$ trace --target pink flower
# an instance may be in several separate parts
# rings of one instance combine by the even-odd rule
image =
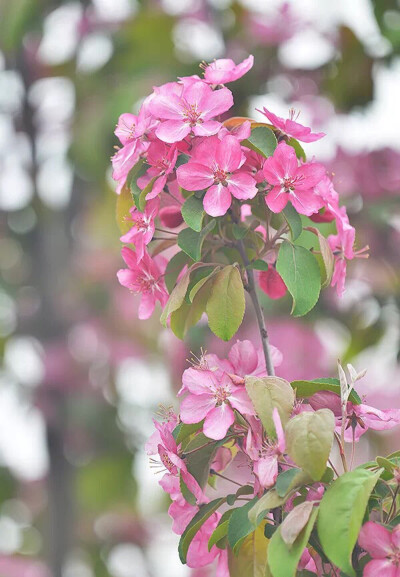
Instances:
[[[221,123],[213,119],[231,108],[233,104],[232,93],[226,88],[214,91],[204,81],[194,81],[187,84],[166,85],[155,93],[149,103],[149,108],[153,115],[162,120],[156,131],[156,136],[161,140],[168,143],[179,142],[191,133],[197,136],[209,136],[217,133],[221,127]]]
[[[255,437],[251,440],[248,440],[248,447],[253,446],[249,455],[254,460],[253,468],[254,472],[258,479],[262,487],[267,489],[271,487],[275,484],[279,472],[278,465],[279,457],[284,453],[286,446],[284,433],[278,410],[274,407],[273,415],[273,419],[276,431],[277,437],[276,441],[271,440],[265,441],[259,436]]]
[[[290,137],[293,137],[298,140],[308,143],[316,141],[324,137],[326,133],[312,133],[310,128],[297,123],[294,119],[296,111],[294,109],[290,109],[289,114],[289,118],[286,120],[277,116],[264,107],[262,113],[269,119],[271,123],[283,133]],[[297,114],[296,119],[297,119],[299,114]]]
[[[229,573],[227,559],[227,551],[219,549],[214,545],[209,552],[208,549],[208,542],[221,517],[220,513],[214,513],[202,526],[193,539],[189,547],[187,558],[187,565],[191,568],[196,568],[203,567],[210,564],[216,559],[218,559],[216,574],[216,577],[229,577]]]
[[[122,256],[128,267],[127,269],[120,269],[117,274],[120,284],[130,289],[133,293],[142,295],[138,313],[139,319],[148,319],[152,314],[154,310],[156,302],[159,301],[163,307],[168,299],[168,294],[166,290],[160,267],[164,270],[166,263],[164,259],[157,256],[153,261],[146,251],[139,262],[137,254],[127,247],[123,247],[121,251]]]
[[[245,161],[245,156],[237,139],[231,135],[227,135],[221,141],[217,137],[206,139],[197,147],[191,160],[177,169],[177,177],[179,185],[187,190],[194,191],[207,189],[203,202],[205,211],[212,216],[223,216],[231,206],[232,196],[241,200],[253,198],[257,193],[256,183],[253,177],[246,171],[242,167]]]
[[[162,486],[165,491],[169,493],[174,500],[179,499],[181,495],[180,488],[177,495],[177,478],[179,483],[179,476],[181,477],[191,493],[195,496],[198,503],[202,503],[207,502],[207,498],[204,496],[203,492],[195,479],[188,471],[185,463],[178,455],[178,448],[169,426],[168,423],[160,423],[157,421],[153,421],[156,428],[160,436],[160,442],[157,447],[157,450],[160,462],[153,460],[153,466],[161,467],[161,470],[165,469],[165,473],[162,479]],[[151,450],[151,446],[147,445],[148,450]]]
[[[190,392],[182,402],[180,415],[182,422],[189,424],[201,422],[204,418],[203,432],[210,439],[220,440],[224,438],[229,428],[235,422],[234,408],[244,415],[251,415],[255,413],[244,386],[235,386],[227,374],[223,374],[222,378],[217,378],[215,374],[208,370],[202,370],[188,369],[185,373],[191,370],[191,379],[186,379],[185,388]]]
[[[154,141],[150,146],[147,152],[146,159],[150,167],[144,175],[138,178],[137,184],[142,189],[153,179],[155,179],[151,190],[146,196],[146,201],[154,198],[161,193],[165,186],[168,177],[173,171],[177,160],[178,152],[176,145],[169,146],[162,142],[158,141]]]
[[[340,207],[335,213],[337,230],[338,234],[328,236],[328,242],[335,256],[335,265],[332,279],[331,286],[336,286],[338,296],[342,296],[344,292],[347,266],[346,260],[351,260],[355,258],[368,258],[368,246],[356,252],[354,251],[355,233],[355,229],[350,224],[345,207]]]
[[[261,289],[272,299],[277,299],[281,298],[286,294],[287,290],[286,286],[284,282],[279,274],[272,265],[265,271],[260,271],[258,275],[259,284]]]
[[[155,227],[154,220],[158,212],[159,206],[158,199],[154,199],[146,204],[144,212],[140,212],[136,207],[131,207],[129,222],[133,222],[133,226],[127,233],[120,237],[120,240],[124,243],[132,243],[135,247],[137,262],[138,264],[142,260],[145,252],[145,248],[153,238]]]
[[[282,141],[277,147],[273,156],[266,159],[263,170],[267,182],[272,186],[272,190],[266,195],[266,202],[268,206],[273,212],[278,213],[284,209],[288,201],[290,200],[297,212],[308,216],[318,211],[323,205],[322,198],[315,193],[314,188],[325,175],[325,170],[323,166],[317,163],[308,163],[299,165],[294,149]]]
[[[217,85],[232,82],[237,80],[243,76],[253,67],[254,57],[251,55],[239,64],[235,65],[234,61],[230,59],[218,59],[206,66],[204,76],[205,81],[208,83]]]
[[[159,213],[160,221],[162,225],[168,228],[176,228],[182,224],[183,219],[180,206],[174,205],[170,205],[164,207],[160,209]]]
[[[352,442],[354,428],[354,437],[356,441],[369,429],[378,430],[385,430],[390,429],[400,424],[400,409],[379,410],[365,404],[356,405],[348,401],[347,408],[345,439],[348,442]],[[329,391],[315,393],[309,398],[309,402],[314,411],[323,408],[327,408],[331,409],[335,416],[337,432],[340,432],[342,422],[341,401],[339,396],[334,393]]]
[[[146,151],[149,145],[149,142],[142,142],[139,140],[134,140],[129,142],[115,153],[111,160],[113,169],[112,178],[118,182],[116,191],[119,194],[126,182],[127,177],[131,169],[133,168],[140,158]]]
[[[386,527],[368,520],[362,527],[358,539],[359,545],[369,553],[372,559],[364,566],[363,577],[400,577],[400,525],[398,525],[390,532]]]

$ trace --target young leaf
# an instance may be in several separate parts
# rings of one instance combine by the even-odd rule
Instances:
[[[321,378],[310,381],[301,380],[297,381],[292,381],[291,384],[292,388],[296,391],[296,397],[308,398],[318,391],[330,391],[335,393],[340,396],[340,385],[338,379],[327,379]],[[360,404],[361,400],[359,396],[353,388],[348,399],[354,404]]]
[[[128,232],[132,226],[132,222],[127,221],[130,215],[130,209],[133,205],[132,197],[128,190],[124,187],[123,187],[120,194],[117,196],[116,207],[116,218],[118,226],[122,234],[124,234]]]
[[[292,509],[282,523],[280,529],[281,537],[290,550],[297,538],[308,522],[314,507],[314,503],[311,501],[304,501]]]
[[[296,211],[291,203],[288,203],[282,212],[285,219],[291,231],[292,241],[295,241],[300,235],[302,231],[302,223],[300,215]]]
[[[178,310],[174,311],[171,315],[170,325],[171,329],[178,338],[183,339],[189,328],[197,324],[205,311],[207,302],[210,295],[211,287],[211,283],[205,282],[203,286],[198,291],[194,297],[192,303],[190,304],[185,301]]]
[[[255,259],[257,260],[252,261],[249,266],[248,268],[264,271],[268,270],[268,263],[260,259]]]
[[[307,523],[294,542],[290,549],[286,544],[282,538],[281,532],[282,526],[273,534],[268,549],[268,565],[273,577],[294,577],[303,551],[309,540],[318,512],[317,508],[313,507]]]
[[[293,147],[296,153],[297,158],[306,161],[306,154],[303,148],[300,144],[299,141],[292,137],[288,139],[287,144]]]
[[[381,469],[375,473],[362,469],[356,469],[341,476],[333,482],[324,495],[319,508],[319,516],[317,526],[319,538],[324,551],[328,558],[345,573],[350,576],[354,577],[355,573],[352,564],[352,552],[356,543],[370,495],[376,484],[383,470]]]
[[[284,497],[287,493],[292,483],[301,471],[302,470],[294,467],[286,470],[279,474],[276,481],[275,488],[277,493],[280,497]]]
[[[166,269],[164,280],[169,293],[171,293],[176,283],[177,278],[185,265],[193,264],[193,260],[184,252],[180,251],[171,258],[168,263]]]
[[[265,577],[268,542],[264,535],[264,529],[263,524],[250,534],[244,541],[237,556],[235,556],[231,549],[228,549],[228,559],[229,573],[230,577]]]
[[[225,502],[225,498],[218,498],[207,504],[201,506],[199,510],[190,522],[183,533],[180,540],[178,550],[180,559],[183,564],[185,564],[188,550],[193,539],[201,527],[210,516]]]
[[[266,126],[259,126],[252,129],[250,137],[242,142],[242,145],[247,147],[266,158],[272,156],[277,146],[277,140],[272,130]]]
[[[258,497],[256,497],[241,507],[235,509],[230,517],[228,527],[228,544],[236,555],[239,551],[244,540],[250,533],[254,531],[254,525],[250,521],[248,515],[249,511],[258,500]]]
[[[172,432],[172,434],[177,444],[178,445],[188,437],[192,434],[196,432],[202,427],[203,421],[195,424],[190,424],[180,423],[176,426]]]
[[[173,290],[168,300],[160,318],[160,322],[165,326],[170,315],[175,311],[179,309],[184,301],[187,289],[189,285],[190,277],[193,267],[190,267],[182,277]]]
[[[202,223],[205,213],[202,199],[193,194],[186,200],[182,207],[182,216],[187,225],[192,229],[197,232],[201,232],[202,228]]]
[[[214,229],[216,222],[215,220],[211,220],[200,232],[196,232],[190,228],[188,228],[181,230],[178,236],[177,242],[179,247],[193,260],[197,262],[201,260],[201,254],[203,243],[207,235]]]
[[[253,506],[248,513],[248,517],[253,526],[258,526],[267,512],[278,507],[283,505],[285,503],[285,499],[279,496],[275,489],[271,489],[260,498]]]
[[[213,333],[223,340],[229,341],[237,331],[243,319],[245,308],[245,300],[243,283],[239,271],[236,266],[230,265],[225,267],[213,277],[211,293],[206,306],[209,326]]]
[[[268,434],[275,437],[275,429],[272,418],[273,409],[277,407],[283,426],[288,421],[293,409],[295,398],[293,390],[289,382],[284,379],[277,377],[259,377],[247,376],[245,379],[245,386],[256,412]]]
[[[314,412],[302,412],[290,420],[287,424],[285,430],[287,452],[293,461],[307,473],[309,474],[314,481],[320,480],[326,469],[326,465],[333,443],[335,424],[335,419],[331,410],[327,409],[321,409]]]
[[[213,533],[212,533],[208,542],[208,550],[210,551],[213,546],[215,545],[218,547],[219,542],[226,537],[228,530],[228,528],[229,520],[227,520],[222,523],[219,523]]]
[[[295,316],[302,316],[309,312],[316,304],[320,293],[321,283],[321,277],[318,263],[313,254],[303,247],[294,245],[286,240],[281,245],[278,256],[276,268],[278,272],[281,276],[293,298],[293,305],[291,313]]]
[[[135,204],[139,211],[143,211],[145,206],[145,197],[152,188],[155,179],[152,179],[151,184],[151,188],[147,190],[144,196],[142,191],[137,184],[137,181],[139,177],[144,175],[148,168],[144,159],[141,159],[131,170],[128,175],[126,183],[130,190],[133,199]]]
[[[307,230],[314,233],[318,238],[319,243],[321,252],[322,259],[324,264],[325,272],[325,279],[322,285],[323,288],[327,287],[331,282],[333,274],[334,268],[334,256],[329,244],[327,240],[316,227],[307,227],[306,231]]]

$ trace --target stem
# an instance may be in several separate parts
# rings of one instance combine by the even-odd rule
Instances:
[[[257,320],[262,343],[267,372],[270,377],[275,375],[274,367],[272,362],[269,341],[263,313],[256,291],[253,270],[249,268],[250,262],[247,256],[244,246],[243,241],[239,241],[238,248],[245,266],[248,280],[247,292],[248,292],[252,301]]]
[[[344,472],[347,472],[348,470],[347,462],[345,453],[344,449],[344,445],[342,443],[341,439],[337,433],[335,431],[335,438],[337,442],[339,448],[340,456],[342,461]]]
[[[387,521],[389,521],[393,510],[395,508],[396,500],[399,490],[399,485],[397,485],[397,486],[394,493],[392,503],[388,514]]]
[[[353,469],[355,453],[355,429],[356,428],[352,427],[352,445],[350,463],[350,470],[352,470]]]
[[[212,475],[214,475],[219,477],[240,487],[242,487],[242,484],[235,481],[219,473],[212,469],[210,471],[211,476]]]

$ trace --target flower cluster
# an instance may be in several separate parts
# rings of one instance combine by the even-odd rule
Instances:
[[[122,145],[112,159],[113,173],[122,206],[121,225],[124,233],[120,241],[135,248],[123,248],[123,257],[129,269],[118,273],[120,283],[143,296],[138,316],[144,319],[151,315],[158,300],[163,308],[173,287],[167,287],[164,281],[171,271],[166,270],[167,260],[160,256],[165,250],[169,260],[181,249],[188,257],[186,262],[175,263],[179,268],[175,281],[196,261],[226,264],[226,247],[242,247],[233,260],[243,266],[240,271],[245,285],[249,265],[256,270],[260,288],[272,299],[281,298],[289,290],[295,299],[287,270],[292,266],[278,253],[282,243],[290,238],[300,245],[309,225],[318,227],[322,223],[333,223],[327,240],[321,234],[312,254],[312,259],[322,255],[327,277],[318,281],[336,286],[339,295],[343,294],[346,271],[346,262],[366,252],[354,250],[355,230],[350,224],[345,208],[339,205],[339,197],[324,166],[314,160],[307,162],[300,142],[312,143],[324,136],[299,123],[292,110],[288,119],[281,119],[265,108],[261,111],[266,121],[254,123],[251,119],[226,117],[234,105],[232,92],[225,85],[240,78],[251,69],[254,60],[251,56],[238,65],[229,59],[219,60],[204,66],[204,77],[195,75],[159,86],[144,100],[137,115],[125,112],[119,119],[115,132]],[[190,235],[186,232],[185,225],[191,230]],[[196,243],[199,251],[192,249]]]
[[[351,443],[354,449],[361,435],[369,429],[386,430],[400,424],[400,410],[379,410],[362,403],[353,387],[349,393],[349,399],[343,407],[339,380],[289,383],[283,379],[266,375],[262,352],[256,350],[250,341],[238,341],[231,348],[227,359],[220,359],[214,354],[204,354],[185,370],[179,396],[183,396],[178,417],[170,410],[164,422],[155,422],[156,431],[147,445],[147,452],[158,459],[160,466],[165,472],[159,483],[172,499],[169,511],[175,532],[181,536],[181,559],[193,568],[211,564],[217,558],[217,577],[229,577],[229,567],[234,566],[234,561],[228,562],[228,548],[239,552],[248,538],[262,524],[265,533],[271,540],[268,548],[270,557],[278,539],[277,522],[280,527],[279,537],[289,549],[308,524],[312,530],[317,514],[322,520],[330,503],[330,492],[346,475],[359,474],[356,468],[342,477],[331,460],[333,444],[339,448],[345,472],[354,465],[346,460],[346,444]],[[376,575],[379,568],[391,575],[398,560],[397,528],[391,533],[381,525],[369,521],[361,530],[359,544],[372,558],[365,567],[364,576]],[[306,570],[315,575],[339,575],[340,564],[333,558],[334,573],[330,573],[315,550],[315,542],[324,544],[324,530],[319,528],[311,547],[306,540],[296,553],[294,570]],[[400,481],[400,474],[393,460],[390,464],[395,491]],[[278,367],[283,357],[277,349],[273,349],[274,366]],[[386,508],[388,522],[395,510],[389,510],[393,493],[389,493]],[[275,568],[273,556],[268,564],[273,575],[283,575]],[[373,472],[379,467],[379,463],[368,464]],[[346,507],[352,506],[346,495]]]

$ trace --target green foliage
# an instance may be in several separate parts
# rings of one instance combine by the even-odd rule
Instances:
[[[225,267],[213,277],[211,293],[206,306],[209,326],[215,335],[225,341],[229,341],[237,331],[242,322],[245,310],[245,300],[243,282],[238,268],[233,265]]]
[[[294,577],[296,574],[297,567],[304,549],[307,544],[309,539],[318,514],[318,509],[314,507],[312,510],[306,525],[301,531],[294,542],[290,547],[286,544],[281,535],[282,525],[276,530],[271,539],[268,549],[268,564],[273,577]]]
[[[291,385],[296,392],[296,397],[309,398],[315,393],[322,391],[328,391],[333,392],[340,396],[340,384],[338,379],[320,378],[312,381],[300,380],[291,382]],[[360,404],[361,400],[357,392],[353,389],[350,394],[349,399],[353,404]]]
[[[218,448],[224,444],[225,440],[217,441],[213,441],[206,437],[203,433],[199,433],[189,442],[185,448],[185,460],[188,470],[197,481],[202,488],[206,486],[209,474],[210,466],[213,459]]]
[[[237,556],[236,557],[230,549],[228,551],[228,561],[230,577],[265,577],[267,557],[268,542],[264,535],[264,528],[262,524],[246,538],[243,543]]]
[[[208,518],[225,502],[225,498],[218,498],[207,504],[201,506],[199,510],[190,522],[181,537],[178,549],[180,559],[183,564],[186,564],[186,557],[190,544],[197,533]]]
[[[117,197],[116,206],[116,218],[118,226],[122,234],[126,233],[131,229],[132,223],[128,220],[130,216],[130,209],[133,205],[132,197],[128,190],[124,187],[121,192]]]
[[[287,451],[292,460],[316,481],[320,480],[326,470],[326,466],[333,443],[335,424],[335,419],[331,410],[327,409],[321,409],[314,412],[302,412],[290,420],[287,424],[285,431]]]
[[[247,376],[245,379],[245,386],[256,412],[268,434],[275,437],[275,427],[272,419],[273,409],[277,408],[283,424],[287,422],[292,412],[294,404],[295,398],[293,390],[289,382],[284,379],[277,377],[257,377]]]
[[[151,190],[155,179],[150,180],[149,184],[142,190],[137,183],[138,178],[144,175],[148,168],[144,159],[140,159],[137,163],[131,170],[128,175],[126,183],[126,187],[130,190],[132,197],[136,206],[139,211],[143,211],[145,207],[146,201],[146,196]]]
[[[279,474],[276,481],[275,487],[277,494],[281,497],[285,496],[289,490],[294,480],[298,475],[302,471],[299,469],[294,467],[286,470]]]
[[[285,240],[282,244],[279,251],[276,268],[279,274],[280,274],[293,298],[293,305],[291,313],[295,316],[302,316],[308,313],[316,304],[320,293],[321,283],[321,279],[319,266],[315,258],[308,250],[303,247],[291,244],[289,241]]]
[[[202,224],[205,213],[203,206],[203,200],[194,194],[187,198],[185,202],[182,207],[182,216],[187,225],[192,229],[197,232],[201,232],[202,228]]]
[[[254,524],[249,519],[248,513],[259,499],[256,497],[241,507],[235,509],[231,515],[229,520],[227,538],[228,536],[228,543],[235,555],[237,555],[244,540],[248,535],[254,531]]]
[[[370,495],[382,473],[382,469],[374,473],[364,469],[356,469],[341,476],[333,482],[326,492],[321,502],[317,526],[319,538],[324,551],[328,558],[346,574],[354,577],[355,573],[352,564],[352,554],[363,520]]]
[[[300,235],[302,231],[302,221],[300,216],[295,209],[291,203],[288,203],[284,209],[282,213],[291,231],[292,241],[295,241]]]
[[[267,262],[260,259],[255,259],[255,260],[251,262],[248,268],[254,269],[257,270],[264,271],[268,270],[268,264]]]
[[[243,145],[253,150],[262,156],[266,158],[272,156],[277,146],[277,141],[274,133],[269,127],[265,126],[258,126],[252,129],[250,137],[242,142]]]
[[[181,251],[173,256],[169,261],[166,268],[165,277],[164,276],[166,286],[170,294],[171,293],[176,283],[177,278],[185,265],[189,265],[193,263],[193,261],[185,252]]]
[[[277,491],[275,489],[271,489],[262,496],[253,506],[250,510],[248,514],[249,519],[253,526],[257,526],[262,520],[266,513],[273,509],[281,506],[285,503],[285,499],[278,495]]]
[[[210,220],[206,226],[199,232],[197,232],[191,228],[187,228],[180,231],[177,242],[179,247],[191,258],[196,262],[201,260],[202,248],[204,241],[209,233],[212,232],[215,226],[216,222],[215,220]]]

